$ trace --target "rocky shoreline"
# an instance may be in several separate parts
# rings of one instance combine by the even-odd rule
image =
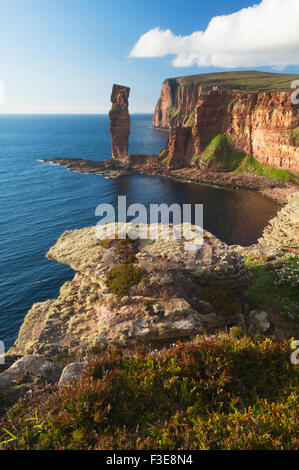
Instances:
[[[217,112],[223,117],[223,106],[218,103],[218,107],[212,106],[210,134],[207,134],[206,121],[199,118],[201,108],[205,113],[206,108],[201,101],[196,109],[199,114],[193,126],[189,125],[185,127],[179,119],[162,121],[157,117],[164,114],[169,115],[169,109],[164,107],[171,100],[167,99],[163,106],[163,92],[154,116],[153,125],[157,127],[167,127],[170,131],[168,142],[161,151],[159,156],[150,154],[146,155],[128,153],[130,129],[129,101],[130,87],[114,84],[112,89],[111,100],[112,106],[109,114],[112,154],[111,159],[100,161],[66,158],[43,159],[43,161],[57,165],[64,166],[69,170],[87,174],[101,174],[113,178],[137,172],[149,175],[158,175],[178,181],[191,182],[236,190],[241,189],[258,191],[282,205],[286,203],[288,196],[298,190],[298,179],[294,176],[294,182],[275,179],[247,172],[235,173],[231,171],[237,168],[232,163],[228,166],[219,163],[218,159],[219,155],[225,155],[229,159],[235,160],[235,142],[233,146],[227,134],[221,136],[217,146],[212,143],[207,147],[211,153],[208,160],[199,158],[209,141],[216,136],[215,119]],[[284,100],[286,116],[292,115],[291,123],[296,122],[297,113],[292,114],[290,108]],[[200,131],[201,137],[195,146],[188,144],[189,137],[196,141],[199,137],[196,131]],[[244,117],[239,111],[235,117],[240,126]],[[244,129],[240,132],[233,131],[229,126],[230,131],[241,139],[244,134]],[[209,86],[208,98],[213,97],[215,90]],[[242,151],[250,150],[245,142]],[[290,178],[291,174],[285,173],[284,177]],[[275,145],[275,151],[281,147]],[[199,97],[203,91],[200,87]],[[240,101],[244,102],[244,96]],[[246,136],[251,133],[245,132]],[[266,166],[270,163],[265,161]],[[192,114],[191,109],[187,111]],[[207,144],[204,146],[202,140]],[[279,164],[277,168],[283,166]]]
[[[149,156],[152,160],[148,163],[144,162],[144,156],[130,155],[130,163],[122,162],[112,159],[101,161],[94,161],[83,159],[61,158],[47,159],[43,159],[44,162],[66,167],[68,170],[81,173],[88,174],[104,175],[110,178],[114,178],[135,173],[157,176],[161,176],[183,182],[189,182],[234,190],[248,190],[258,192],[282,205],[287,203],[288,196],[298,191],[298,185],[291,182],[285,182],[251,174],[236,174],[232,172],[218,172],[198,169],[198,168],[165,169],[156,156],[153,164],[154,156]]]

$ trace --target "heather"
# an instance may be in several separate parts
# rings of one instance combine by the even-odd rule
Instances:
[[[89,359],[86,376],[61,389],[51,386],[42,386],[27,397],[20,400],[3,416],[0,424],[2,447],[6,449],[297,449],[298,407],[297,403],[298,369],[290,360],[290,341],[277,342],[257,336],[253,337],[246,336],[240,328],[232,328],[230,332],[211,336],[202,335],[189,342],[177,343],[154,350],[148,345],[132,350],[111,350]]]

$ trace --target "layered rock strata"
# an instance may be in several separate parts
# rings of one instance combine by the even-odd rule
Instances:
[[[292,103],[291,79],[288,90],[256,90],[252,89],[247,90],[245,86],[235,90],[236,84],[226,85],[216,79],[218,74],[214,74],[216,80],[206,83],[202,83],[200,78],[194,83],[180,79],[170,79],[165,81],[162,88],[161,95],[156,107],[153,123],[155,127],[167,128],[171,130],[167,151],[168,155],[168,167],[173,168],[178,168],[190,165],[192,157],[200,154],[215,136],[222,133],[230,136],[237,151],[244,152],[251,155],[263,164],[299,172],[299,106]]]
[[[295,178],[290,181],[275,181],[271,178],[256,175],[257,171],[242,169],[245,174],[234,174],[232,164],[227,168],[222,168],[216,157],[223,158],[223,153],[233,152],[237,149],[249,151],[255,154],[251,140],[253,129],[251,112],[256,112],[261,109],[267,110],[268,114],[261,116],[262,121],[257,125],[256,133],[267,127],[268,136],[267,145],[270,150],[268,154],[274,159],[270,141],[275,133],[279,132],[280,148],[279,153],[282,159],[283,152],[287,151],[290,138],[297,160],[298,148],[298,134],[295,127],[291,132],[289,128],[298,124],[298,107],[286,107],[289,97],[288,91],[275,92],[279,100],[272,98],[271,107],[265,98],[274,92],[264,91],[263,94],[243,89],[232,90],[230,84],[216,86],[212,83],[199,86],[188,81],[192,77],[183,77],[187,84],[181,79],[166,80],[163,86],[161,97],[156,108],[153,125],[170,128],[169,142],[159,155],[134,155],[128,153],[128,148],[130,129],[130,120],[128,110],[129,87],[114,85],[111,96],[112,108],[109,115],[112,144],[112,158],[102,161],[66,158],[44,159],[44,161],[64,166],[70,170],[85,173],[104,174],[114,178],[137,171],[142,173],[162,175],[181,180],[187,180],[237,189],[251,189],[260,191],[283,204],[288,193],[296,191]],[[199,159],[198,157],[213,136],[220,132],[224,132],[231,137],[226,149],[222,147],[215,152],[215,158],[204,159],[203,153]],[[283,157],[283,162],[276,160],[277,165],[283,164],[296,169],[292,156],[289,160]],[[261,134],[259,148],[265,147],[264,134]],[[230,155],[227,154],[226,162],[230,163]],[[271,159],[267,157],[267,163],[273,163]],[[218,77],[227,74],[214,74]],[[206,76],[200,75],[200,80]]]
[[[130,128],[130,118],[128,108],[128,100],[130,91],[129,87],[114,84],[113,87],[111,97],[112,107],[109,113],[111,138],[112,142],[112,159],[125,160],[128,155]]]

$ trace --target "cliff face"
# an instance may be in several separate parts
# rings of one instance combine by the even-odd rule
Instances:
[[[114,84],[111,97],[112,107],[109,113],[111,138],[112,142],[112,158],[119,160],[123,160],[127,158],[128,152],[130,129],[130,118],[128,110],[128,101],[130,90],[130,88]]]
[[[187,82],[182,79],[169,79],[164,82],[159,100],[157,104],[153,121],[154,126],[171,129],[168,150],[168,167],[177,168],[191,164],[191,158],[201,153],[215,136],[222,133],[231,137],[236,150],[250,154],[260,162],[264,164],[299,172],[299,105],[292,105],[291,98],[292,90],[269,89],[259,90],[247,89],[239,85],[237,89],[231,89],[237,86],[233,82],[230,86],[220,80],[211,82]],[[175,128],[181,128],[180,133]],[[179,147],[181,154],[176,151]]]

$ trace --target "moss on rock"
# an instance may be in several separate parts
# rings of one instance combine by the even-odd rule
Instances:
[[[109,293],[114,294],[118,296],[122,296],[128,293],[129,289],[140,282],[144,273],[144,271],[140,268],[135,266],[131,263],[125,263],[114,267],[107,273],[106,278],[106,282]]]

